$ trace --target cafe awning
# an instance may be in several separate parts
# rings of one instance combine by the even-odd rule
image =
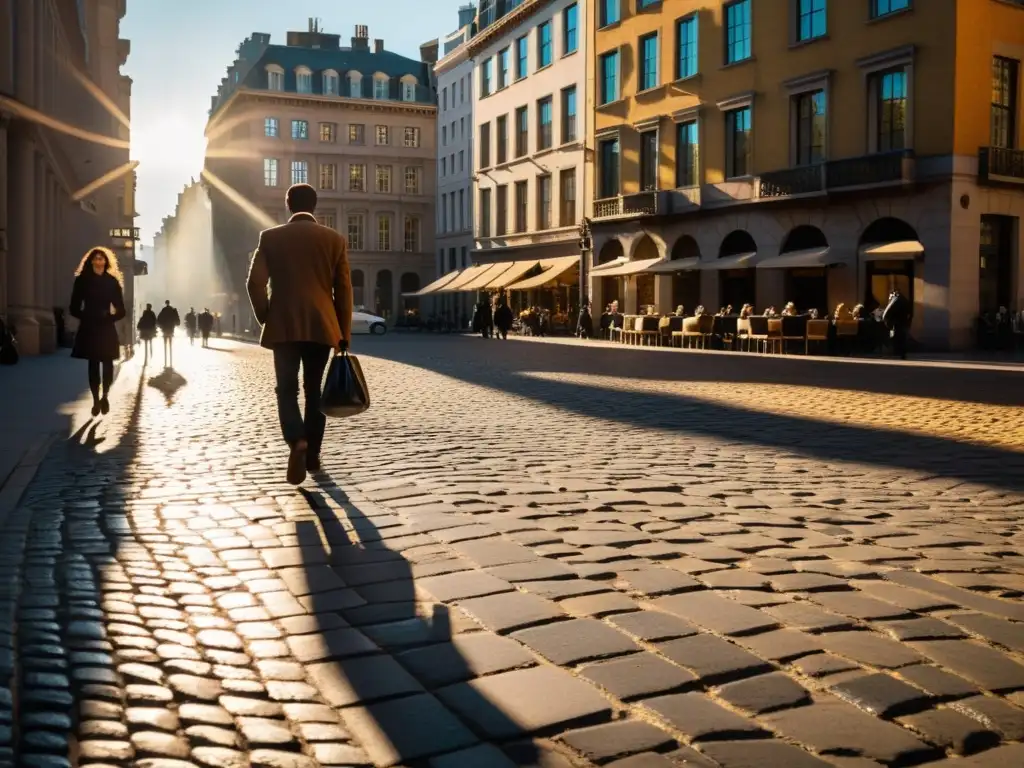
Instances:
[[[757,263],[755,268],[762,269],[779,269],[824,267],[843,263],[830,256],[830,250],[828,246],[816,248],[790,251]]]
[[[482,272],[467,283],[460,286],[459,290],[464,291],[479,291],[484,289],[493,280],[497,279],[511,267],[513,262],[496,262],[488,265]]]
[[[452,282],[461,274],[461,270],[455,270],[432,282],[426,286],[414,292],[402,293],[403,297],[415,297],[427,295],[438,291],[445,286]]]
[[[592,269],[590,274],[593,276],[604,276],[605,273],[622,265],[628,262],[630,260],[625,256],[620,256],[602,264],[597,265]]]
[[[921,256],[924,252],[924,246],[918,241],[895,241],[893,242],[869,244],[862,246],[859,251],[861,259],[865,261],[912,260]]]
[[[643,272],[662,261],[659,257],[655,259],[645,259],[628,261],[616,267],[600,273],[600,277],[624,277]]]
[[[580,256],[567,256],[543,260],[539,262],[542,272],[537,275],[507,286],[507,290],[525,290],[542,287],[554,280],[578,265]]]
[[[661,261],[644,270],[645,273],[652,274],[670,274],[678,272],[694,270],[698,268],[699,261],[699,257],[688,257],[686,258]]]
[[[713,260],[701,261],[696,269],[704,270],[719,271],[723,270],[753,268],[757,258],[756,252],[750,252],[721,257]]]
[[[529,272],[536,267],[540,262],[536,259],[531,260],[512,262],[507,270],[490,281],[485,287],[490,290],[502,289],[520,280]]]
[[[486,264],[472,266],[466,269],[454,280],[437,291],[440,293],[456,292],[465,290],[465,286],[472,282],[486,271],[492,268],[494,264]]]

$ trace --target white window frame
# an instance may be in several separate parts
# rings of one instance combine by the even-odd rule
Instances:
[[[378,213],[376,217],[376,250],[380,252],[389,252],[393,250],[393,238],[392,217],[390,213]]]
[[[403,141],[404,147],[415,148],[420,147],[420,139],[421,135],[419,127],[404,127]]]
[[[375,168],[375,182],[374,189],[377,194],[391,194],[393,189],[393,166],[389,164],[378,164]]]
[[[305,66],[300,66],[295,69],[296,83],[296,92],[302,94],[312,94],[313,90],[312,79],[312,70]]]
[[[269,116],[264,118],[264,136],[268,138],[279,138],[280,134],[280,123],[279,118]]]
[[[279,161],[275,158],[264,158],[264,187],[275,187],[279,186]]]
[[[403,229],[403,251],[413,253],[420,251],[420,239],[421,229],[419,217],[411,214],[406,214],[404,218]],[[413,225],[412,236],[412,242],[410,248],[410,224]]]
[[[375,146],[390,146],[390,126],[377,124],[375,127]],[[383,136],[383,141],[381,140]]]
[[[337,165],[334,163],[321,163],[319,166],[319,189],[333,191],[337,189]]]
[[[358,71],[352,70],[347,74],[347,78],[350,98],[363,98],[362,91],[362,83],[363,75]]]
[[[404,188],[406,194],[419,195],[422,188],[421,181],[422,177],[421,168],[414,166],[406,166],[404,176]]]
[[[418,85],[418,81],[416,77],[412,75],[405,75],[400,79],[401,100],[405,102],[416,102],[416,89]]]
[[[265,67],[267,74],[267,84],[268,90],[275,91],[284,91],[285,87],[284,82],[284,70],[281,66],[274,64],[269,64]]]
[[[390,100],[390,78],[384,73],[378,72],[373,75],[373,100]]]
[[[293,119],[291,122],[291,139],[296,140],[305,141],[309,139],[309,121],[304,119]],[[299,128],[304,125],[304,131]]]
[[[357,192],[366,192],[366,165],[363,163],[350,163],[348,177],[348,191]],[[353,187],[353,180],[359,179],[359,184]]]
[[[308,161],[302,160],[293,160],[291,163],[291,184],[309,183],[309,174]]]
[[[361,251],[365,250],[365,214],[361,212],[352,212],[347,215],[346,230],[346,236],[348,240],[349,248],[354,251]],[[357,233],[353,237],[353,230]]]
[[[330,96],[340,96],[340,79],[337,71],[333,69],[327,69],[322,74],[322,87],[323,95]]]

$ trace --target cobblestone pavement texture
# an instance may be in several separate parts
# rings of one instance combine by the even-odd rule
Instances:
[[[689,354],[666,355],[555,344],[391,336],[359,344],[375,403],[363,416],[330,424],[324,472],[297,489],[285,484],[269,353],[222,340],[211,350],[180,348],[176,374],[131,361],[119,372],[111,414],[97,422],[77,418],[72,438],[54,445],[0,537],[0,765],[297,768],[320,766],[427,766],[431,768],[721,766],[1024,765],[1024,413],[1019,375]]]

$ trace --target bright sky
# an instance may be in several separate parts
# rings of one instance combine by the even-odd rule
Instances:
[[[457,10],[466,0],[232,0],[129,0],[127,15],[122,22],[121,36],[131,41],[131,54],[123,71],[133,78],[132,113],[132,157],[139,161],[137,202],[142,242],[149,245],[164,216],[172,214],[179,190],[202,170],[205,145],[203,135],[210,99],[235,56],[236,47],[252,32],[270,33],[272,43],[284,43],[286,30],[307,30],[309,17],[321,18],[321,30],[342,35],[342,45],[347,45],[356,24],[368,24],[370,37],[383,39],[387,50],[419,59],[419,44],[457,29]]]

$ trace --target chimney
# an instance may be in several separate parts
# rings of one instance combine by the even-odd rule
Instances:
[[[432,65],[436,64],[438,60],[439,50],[439,41],[435,39],[420,45],[420,57],[421,61],[427,64]]]
[[[384,41],[381,39],[374,39],[374,53],[379,54],[384,53]]]
[[[467,5],[460,7],[458,11],[459,25],[459,30],[470,24],[472,24],[476,16],[476,8],[471,4],[467,4]]]
[[[365,25],[355,25],[355,34],[352,40],[352,51],[368,51],[369,49],[368,27]]]

